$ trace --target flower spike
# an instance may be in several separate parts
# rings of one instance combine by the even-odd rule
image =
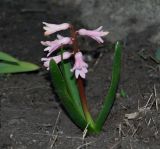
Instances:
[[[49,70],[49,66],[50,60],[52,60],[53,59],[57,64],[61,62],[62,60],[62,56],[64,61],[65,60],[69,58],[70,58],[73,53],[67,52],[65,52],[61,55],[56,56],[47,58],[41,58],[41,62],[42,61],[45,63],[43,64],[47,69],[48,70]]]
[[[118,87],[118,83],[120,78],[121,58],[121,53],[122,49],[121,45],[118,41],[115,46],[115,51],[114,58],[112,75],[111,80],[111,85],[109,88],[108,94],[105,98],[104,104],[99,114],[95,121],[93,119],[88,106],[87,101],[86,94],[85,96],[84,80],[88,71],[88,64],[84,61],[82,53],[79,48],[78,39],[77,35],[87,36],[95,40],[99,43],[103,43],[104,42],[102,37],[107,35],[110,32],[103,31],[102,26],[94,30],[80,29],[76,31],[74,26],[70,24],[66,23],[58,24],[52,24],[43,22],[44,25],[45,35],[49,35],[59,31],[69,29],[70,37],[64,37],[60,35],[57,35],[57,39],[53,41],[41,41],[42,45],[46,46],[44,51],[47,51],[47,56],[41,59],[41,60],[48,71],[50,69],[51,76],[52,78],[52,82],[55,88],[55,90],[63,106],[68,114],[71,118],[82,130],[86,130],[90,133],[98,133],[101,131],[107,117],[111,109],[115,99],[116,93]],[[72,45],[72,49],[68,51],[67,49],[62,50],[65,45]],[[58,48],[62,48],[60,52],[55,52]],[[53,51],[55,56],[49,56]],[[72,58],[73,55],[75,60],[68,58]],[[72,62],[75,64],[72,66]],[[73,75],[74,72],[74,77]]]
[[[104,42],[102,38],[101,37],[105,36],[110,33],[106,31],[105,33],[102,29],[104,27],[100,26],[100,27],[94,30],[91,30],[81,29],[77,31],[79,35],[86,36],[88,36],[95,40],[99,43],[103,43]]]
[[[83,61],[83,56],[81,52],[79,52],[75,54],[75,63],[72,69],[71,68],[71,72],[75,71],[75,77],[78,78],[80,76],[85,79],[86,75],[86,73],[89,71],[87,70],[88,64]]]
[[[47,36],[54,33],[59,31],[68,29],[70,26],[70,24],[68,23],[56,24],[52,24],[44,22],[42,23],[45,25],[47,25],[42,28],[45,30],[44,35]]]

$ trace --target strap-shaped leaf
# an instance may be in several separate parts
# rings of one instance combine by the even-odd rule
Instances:
[[[15,58],[12,56],[1,51],[0,52],[0,60],[3,61],[11,62],[18,63],[19,61]]]
[[[63,61],[60,65],[61,71],[65,80],[67,86],[68,92],[72,98],[72,99],[75,103],[81,112],[83,116],[84,116],[82,107],[80,99],[79,93],[76,82],[73,72],[69,71],[71,70],[71,64],[69,62],[65,61]]]
[[[107,117],[114,102],[115,97],[117,88],[119,82],[121,66],[121,55],[122,47],[120,43],[118,41],[115,46],[115,51],[113,64],[112,73],[112,78],[111,83],[107,96],[106,95],[105,100],[102,108],[100,112],[96,121],[96,127],[99,131],[103,128],[102,127],[104,124]]]
[[[83,129],[84,128],[85,128],[87,124],[86,123],[85,118],[84,120],[83,116],[79,110],[79,106],[78,108],[74,103],[71,98],[73,98],[69,95],[66,84],[65,83],[65,79],[63,77],[61,72],[59,68],[53,59],[52,61],[51,59],[50,64],[50,69],[52,80],[52,82],[59,97],[62,104],[65,108],[65,109],[71,118],[79,127]]]
[[[39,66],[36,65],[28,62],[22,61],[18,61],[17,65],[16,63],[14,63],[0,62],[0,73],[15,73],[24,72],[33,71],[39,69]]]

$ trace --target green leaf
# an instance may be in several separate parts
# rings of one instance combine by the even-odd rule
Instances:
[[[50,69],[52,81],[52,83],[59,97],[62,104],[67,112],[71,118],[80,128],[84,129],[86,126],[87,125],[85,120],[79,109],[72,100],[72,98],[68,92],[67,86],[66,85],[65,80],[58,66],[53,59],[52,61],[51,59],[50,64]]]
[[[18,61],[18,64],[12,63],[10,63],[0,62],[0,73],[15,73],[24,72],[33,71],[38,69],[40,68],[36,65],[28,62],[22,61]]]
[[[15,58],[11,56],[10,55],[5,53],[1,51],[0,52],[0,60],[3,61],[11,62],[18,63],[19,61]]]
[[[96,121],[96,126],[99,131],[101,130],[109,113],[114,102],[115,97],[119,81],[120,77],[121,59],[121,55],[122,47],[120,43],[118,41],[115,46],[115,50],[113,66],[112,71],[112,78],[111,83],[107,96],[106,95],[105,100],[102,108],[100,112]]]
[[[88,132],[93,132],[93,131],[95,132],[96,131],[95,124],[92,118],[92,117],[88,111],[86,115],[85,115],[83,110],[82,107],[81,101],[79,93],[77,86],[77,84],[73,73],[70,71],[71,67],[70,63],[64,62],[62,64],[63,70],[62,68],[63,75],[65,79],[66,84],[68,91],[68,92],[72,98],[73,102],[74,102],[81,113],[86,120],[87,123],[89,124],[87,130],[88,128]]]
[[[75,103],[83,115],[83,111],[80,98],[79,93],[77,86],[76,80],[73,73],[69,70],[71,70],[71,64],[69,62],[65,61],[66,62],[62,61],[64,62],[60,64],[60,66],[64,79],[65,77],[65,82],[67,86],[68,92],[72,98],[72,99]]]
[[[84,115],[82,107],[80,98],[79,93],[77,86],[76,80],[74,76],[73,72],[69,71],[71,70],[71,65],[69,61],[65,60],[63,60],[63,55],[64,51],[62,47],[60,53],[61,57],[62,61],[61,60],[60,66],[61,67],[59,67],[61,71],[65,81],[66,87],[67,85],[67,90],[69,94],[72,98],[71,98],[72,100],[77,106],[81,112],[82,115]]]

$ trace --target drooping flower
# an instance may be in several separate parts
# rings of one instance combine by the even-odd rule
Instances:
[[[88,64],[84,62],[82,53],[81,52],[77,52],[75,55],[75,63],[72,69],[71,68],[71,72],[75,71],[75,77],[78,78],[80,76],[83,78],[87,77],[86,76],[87,71],[88,73],[87,66],[88,68]]]
[[[105,32],[102,30],[103,26],[100,26],[100,27],[94,30],[91,30],[81,29],[77,31],[79,35],[88,36],[95,40],[99,43],[103,43],[104,42],[102,38],[101,37],[105,36],[110,32],[105,31],[107,32]]]
[[[53,52],[62,46],[68,44],[72,44],[72,39],[69,37],[64,37],[60,35],[57,35],[57,38],[59,38],[53,41],[41,41],[41,44],[45,46],[46,46],[48,47],[44,49],[44,51],[48,51],[49,53],[46,55],[48,56]]]
[[[47,69],[48,70],[49,70],[49,66],[50,60],[52,60],[53,59],[57,64],[61,62],[63,57],[63,60],[65,60],[69,58],[70,58],[73,53],[68,52],[64,52],[61,57],[61,55],[60,55],[52,57],[45,58],[41,58],[41,62],[42,61],[45,63],[43,64]]]
[[[42,28],[45,30],[44,35],[48,36],[49,35],[59,31],[68,29],[70,26],[70,24],[69,23],[55,24],[54,24],[43,22],[44,25],[47,25]]]

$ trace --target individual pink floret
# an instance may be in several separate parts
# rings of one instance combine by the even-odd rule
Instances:
[[[62,57],[64,61],[65,60],[69,58],[70,58],[73,53],[68,52],[64,52],[62,56],[60,55],[52,57],[46,58],[41,58],[41,62],[42,61],[45,63],[43,64],[47,69],[48,70],[49,70],[49,66],[50,60],[52,60],[53,59],[57,64],[61,62],[63,60],[61,59]]]
[[[53,41],[41,41],[41,44],[45,46],[47,46],[44,50],[44,51],[48,51],[49,53],[46,55],[48,56],[53,52],[59,48],[64,45],[71,44],[72,44],[72,39],[69,37],[64,37],[60,35],[57,35],[57,38],[59,38]]]
[[[94,30],[91,30],[81,29],[77,31],[79,35],[88,36],[95,40],[99,43],[103,43],[104,42],[102,38],[100,37],[106,36],[109,32],[106,31],[105,33],[102,29],[104,27],[100,26],[100,27]]]
[[[83,78],[87,77],[86,76],[87,71],[88,73],[87,66],[88,68],[88,64],[84,62],[82,53],[80,52],[79,52],[75,54],[75,63],[72,69],[71,68],[71,72],[75,71],[75,77],[78,78],[80,76]]]
[[[70,24],[68,23],[56,24],[52,24],[44,22],[42,23],[45,25],[47,25],[42,28],[45,30],[44,35],[48,36],[49,35],[59,31],[68,29],[70,26]]]

